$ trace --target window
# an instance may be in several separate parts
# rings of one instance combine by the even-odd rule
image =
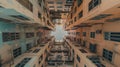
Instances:
[[[20,33],[15,33],[15,38],[16,40],[20,39]]]
[[[120,32],[111,32],[110,35],[110,39],[111,41],[115,41],[120,42]]]
[[[44,16],[43,19],[44,23],[46,21]]]
[[[49,8],[54,8],[54,6],[49,6]]]
[[[63,2],[57,2],[57,4],[63,4]]]
[[[110,51],[106,49],[103,49],[103,57],[110,61],[112,61],[113,52]]]
[[[42,18],[41,15],[42,14],[38,12],[38,18]]]
[[[81,44],[81,39],[78,39],[78,43]]]
[[[13,54],[14,58],[19,57],[17,56],[21,55],[21,47],[18,48],[13,50]]]
[[[38,63],[40,64],[43,58],[43,56],[42,54],[39,58],[39,62]]]
[[[81,18],[83,15],[83,11],[80,12],[78,17]]]
[[[83,41],[83,45],[81,46],[85,47],[86,45],[86,41]]]
[[[77,7],[74,8],[74,13],[76,13],[77,9]]]
[[[84,1],[82,0],[77,0],[78,4],[79,7],[82,3]]]
[[[48,4],[54,4],[54,1],[49,1]]]
[[[45,3],[47,1],[43,0],[44,5]]]
[[[36,67],[35,63],[33,67]]]
[[[78,62],[80,62],[80,58],[77,54],[77,58]]]
[[[32,32],[28,32],[30,33],[26,33],[26,38],[30,38],[34,37],[34,33]]]
[[[89,11],[93,9],[95,7],[101,3],[101,0],[92,0],[89,4],[89,8],[88,6],[89,10]]]
[[[20,33],[10,32],[3,32],[2,34],[2,38],[3,42],[11,41],[20,39]]]
[[[44,67],[43,64],[42,67]]]
[[[86,32],[83,32],[83,36],[86,36]]]
[[[104,35],[104,39],[107,40],[113,41],[120,42],[120,32],[105,32]]]
[[[70,2],[74,0],[68,0],[66,1],[70,1]]]
[[[104,39],[106,40],[110,40],[109,37],[110,39],[109,35],[110,36],[109,32],[105,32],[104,35]]]
[[[80,35],[80,32],[76,32],[76,35]]]
[[[32,48],[32,45],[30,44],[26,44],[27,51],[28,50]]]
[[[71,20],[72,18],[72,12],[71,14]]]
[[[11,40],[15,40],[15,33],[10,33],[11,37]]]
[[[43,32],[38,32],[37,31],[36,36],[41,37],[42,33]]]
[[[24,58],[15,66],[13,67],[25,67],[25,65],[32,59],[30,58]]]
[[[40,6],[41,6],[42,0],[38,0]]]
[[[90,42],[89,48],[91,52],[96,53],[97,52],[96,49],[97,51],[96,46],[98,45],[94,44],[91,44]]]
[[[72,0],[66,0],[66,3],[74,1]]]
[[[57,8],[62,8],[62,6],[57,6]]]
[[[2,62],[0,62],[0,67],[2,67]]]
[[[84,67],[87,67],[85,63]]]
[[[95,38],[95,32],[91,32],[90,35],[91,38]]]
[[[47,13],[47,9],[44,5],[43,8],[44,13]]]
[[[47,12],[47,16],[49,19],[49,14]]]
[[[76,64],[76,67],[78,67],[78,64]]]
[[[51,26],[50,22],[49,21],[48,19],[47,21],[47,25]]]
[[[10,33],[6,32],[3,32],[2,34],[2,38],[3,42],[10,41],[11,40]]]
[[[74,22],[76,22],[76,17],[74,17]]]

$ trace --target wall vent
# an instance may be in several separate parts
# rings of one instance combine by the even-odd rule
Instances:
[[[21,20],[30,20],[28,18],[21,15],[12,15],[10,16]]]
[[[105,20],[108,22],[115,22],[120,21],[120,16],[119,18],[114,18]]]
[[[99,15],[94,17],[89,20],[100,20],[107,17],[113,15],[111,14],[101,14]]]

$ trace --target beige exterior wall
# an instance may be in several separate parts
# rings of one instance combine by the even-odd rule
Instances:
[[[108,63],[112,63],[113,64],[117,67],[119,67],[119,62],[120,54],[119,49],[120,51],[120,42],[111,41],[107,40],[104,40],[104,32],[119,32],[120,30],[119,29],[120,23],[106,23],[104,24],[93,25],[92,27],[86,27],[80,28],[76,30],[73,30],[69,31],[74,33],[75,32],[80,32],[80,36],[79,37],[75,35],[69,35],[69,37],[78,38],[76,39],[81,39],[82,41],[86,41],[87,43],[86,44],[86,48],[89,49],[89,45],[90,43],[97,44],[97,53],[96,54],[100,56],[104,55],[102,54],[103,52],[103,48],[107,49],[108,50],[113,52],[113,59],[112,57],[113,61],[111,62],[108,61]],[[98,29],[102,29],[102,34],[95,34],[95,38],[90,38],[90,32],[94,32]],[[86,32],[86,37],[84,37],[82,36],[82,32]],[[79,56],[82,58],[81,55],[81,54],[78,53],[80,52],[76,52],[75,56],[76,55],[79,54]],[[85,63],[87,63],[87,61],[82,62]],[[85,59],[80,59],[83,61]]]
[[[71,13],[69,14],[68,17],[68,21],[65,23],[66,25],[65,29],[69,31],[68,32],[74,33],[76,32],[80,32],[80,35],[71,34],[67,35],[72,39],[74,38],[79,39],[81,39],[81,41],[86,41],[86,47],[89,51],[89,45],[90,43],[95,44],[97,44],[97,53],[94,53],[100,56],[104,55],[103,54],[103,50],[104,48],[108,50],[113,52],[112,62],[110,62],[105,59],[103,60],[105,60],[109,63],[114,65],[114,67],[118,67],[120,66],[119,61],[120,63],[120,42],[105,40],[104,37],[104,32],[120,32],[120,23],[119,23],[120,21],[114,22],[107,22],[104,20],[118,17],[120,17],[116,15],[119,15],[119,9],[115,9],[119,7],[117,6],[120,5],[120,0],[101,0],[101,4],[100,4],[94,8],[90,11],[88,11],[88,3],[92,0],[83,0],[83,2],[80,7],[77,6],[77,2],[76,2],[77,0],[74,3],[74,5],[72,9],[73,10],[74,10],[75,7],[77,7],[77,11],[75,14],[74,12],[71,20],[70,17]],[[75,55],[79,55],[80,56],[82,61],[79,64],[75,59],[75,64],[77,64],[82,65],[86,63],[87,65],[87,67],[94,67],[92,66],[93,65],[89,66],[89,61],[87,61],[81,56],[83,55],[78,52],[80,51],[75,51]],[[115,15],[110,17],[109,17],[101,19],[102,20],[89,20],[92,18],[99,15],[100,14],[110,14]],[[76,25],[80,25],[82,23],[90,24],[92,26],[90,27],[79,27],[78,29],[72,30],[72,28]],[[102,30],[102,33],[100,34],[95,34],[95,38],[90,38],[90,32],[96,32],[96,30]],[[81,10],[83,10],[83,17],[79,19],[78,20],[78,15]],[[86,37],[82,36],[83,32],[86,32]],[[74,21],[74,17],[77,17],[77,21],[75,23]],[[73,21],[73,22],[71,25],[70,22],[72,19]],[[93,24],[95,23],[100,23],[98,24]],[[75,42],[74,39],[73,41]],[[85,66],[80,66],[83,67]],[[73,66],[75,67],[75,65]],[[74,11],[71,11],[72,12]]]
[[[117,15],[119,14],[119,9],[116,8],[118,8],[120,4],[120,0],[114,0],[116,1],[112,0],[109,0],[109,3],[108,0],[101,0],[101,4],[100,4],[94,8],[90,11],[88,9],[88,5],[91,0],[84,0],[82,4],[78,7],[77,4],[78,3],[77,0],[74,2],[74,4],[71,12],[68,16],[68,21],[66,23],[66,29],[69,29],[74,26],[82,23],[89,23],[100,22],[98,23],[105,21],[105,19],[97,21],[94,21],[88,20],[100,14],[116,14],[114,15],[118,14]],[[81,10],[83,10],[83,17],[79,19],[78,20],[78,15]],[[70,24],[70,21],[73,20],[74,22],[74,17],[77,17],[77,21],[75,22],[72,23],[74,24]],[[77,10],[75,14],[74,13],[73,12],[75,7],[77,7]],[[72,19],[69,19],[71,13],[72,13],[73,13],[73,16],[72,15]],[[113,9],[115,10],[112,10]]]
[[[29,0],[33,6],[33,12],[32,12],[19,3],[18,1],[14,0],[8,0],[10,1],[4,0],[0,0],[1,6],[5,8],[6,9],[12,9],[30,18],[31,21],[28,23],[34,23],[42,26],[46,26],[50,28],[51,29],[53,29],[54,26],[51,21],[49,16],[49,12],[47,11],[46,13],[43,9],[44,6],[47,10],[48,9],[47,6],[46,1],[44,4],[43,0],[42,0],[41,4],[42,3],[40,7],[38,0]],[[38,11],[41,15],[41,18],[38,17]],[[47,20],[48,20],[51,25],[49,25],[47,24]],[[43,17],[44,17],[46,21],[43,21]],[[48,18],[47,16],[48,13]]]

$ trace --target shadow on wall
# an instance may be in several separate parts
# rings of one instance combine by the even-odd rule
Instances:
[[[55,36],[56,41],[62,41],[65,35],[66,37],[67,33],[68,32],[63,29],[63,25],[56,25],[55,30],[56,31],[52,31],[51,34],[53,36]]]

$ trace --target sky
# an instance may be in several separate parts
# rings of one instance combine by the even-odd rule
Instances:
[[[65,35],[67,35],[67,30],[66,32],[63,28],[63,25],[56,25],[55,27],[55,31],[53,31],[52,30],[51,35],[56,37],[54,38],[58,41],[62,41]]]

